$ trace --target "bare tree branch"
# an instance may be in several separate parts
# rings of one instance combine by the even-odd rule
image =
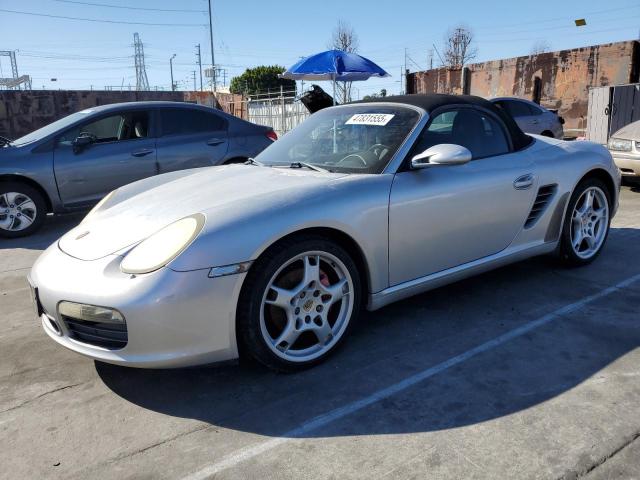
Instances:
[[[328,48],[344,51],[350,53],[356,53],[359,47],[359,39],[353,27],[347,22],[343,20],[339,20],[336,27],[334,28],[330,42],[328,44]],[[343,103],[351,101],[351,86],[352,82],[336,82],[337,96],[341,97]]]
[[[459,25],[450,29],[445,37],[444,52],[444,61],[446,66],[453,68],[461,68],[475,58],[477,54],[477,49],[474,45],[474,35],[470,28],[463,25]]]
[[[532,46],[530,51],[530,55],[536,55],[550,51],[550,47],[549,43],[545,40],[537,40]]]

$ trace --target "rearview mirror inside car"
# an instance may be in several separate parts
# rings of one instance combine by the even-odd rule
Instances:
[[[80,153],[84,149],[94,142],[94,137],[87,135],[80,135],[73,140],[72,144],[74,153]]]
[[[472,157],[471,152],[466,148],[462,146],[454,144],[439,144],[431,147],[419,154],[414,156],[411,160],[411,169],[420,169],[435,165],[460,165],[469,162]]]

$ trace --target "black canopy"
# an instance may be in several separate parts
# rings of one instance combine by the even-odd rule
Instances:
[[[519,150],[525,147],[531,143],[532,139],[522,131],[510,115],[495,104],[483,98],[469,95],[427,94],[409,94],[384,97],[379,97],[369,100],[354,103],[384,102],[388,102],[404,104],[415,106],[424,109],[429,113],[443,106],[458,104],[469,105],[478,105],[496,114],[505,124],[510,134],[515,149]]]

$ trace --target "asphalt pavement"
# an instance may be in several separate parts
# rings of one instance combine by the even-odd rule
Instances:
[[[620,210],[603,253],[590,267],[566,270],[549,257],[534,258],[364,314],[347,342],[326,364],[295,375],[275,374],[254,365],[225,365],[176,370],[138,370],[102,364],[68,351],[49,339],[34,316],[25,275],[40,252],[81,219],[77,216],[50,218],[40,234],[26,239],[0,240],[0,414],[0,478],[184,479],[449,478],[640,478],[640,202],[640,190],[623,187]]]

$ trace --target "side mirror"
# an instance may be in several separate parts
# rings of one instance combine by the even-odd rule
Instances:
[[[94,137],[87,135],[80,135],[74,139],[72,143],[73,151],[76,154],[80,153],[83,150],[94,142]]]
[[[459,165],[464,164],[470,161],[472,157],[471,152],[466,148],[462,146],[454,144],[439,144],[431,147],[411,159],[411,169],[420,169],[435,165]]]

